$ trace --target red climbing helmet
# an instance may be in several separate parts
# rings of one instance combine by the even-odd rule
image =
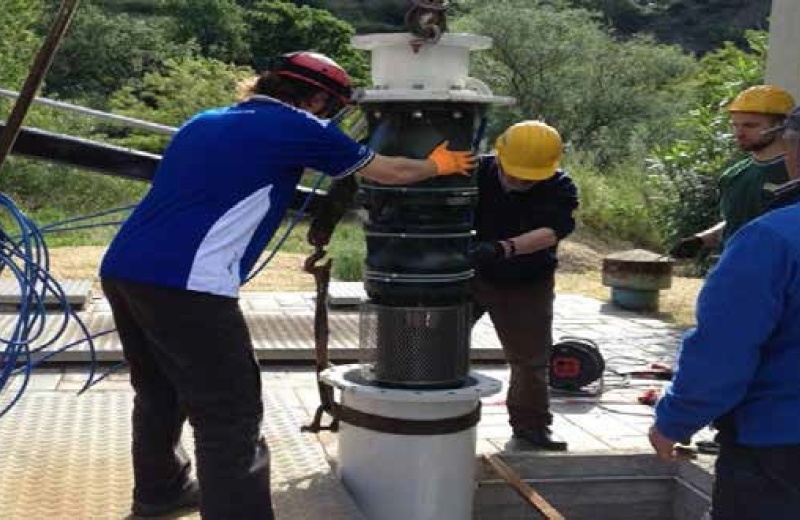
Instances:
[[[273,58],[268,70],[279,75],[294,78],[316,86],[333,95],[343,104],[349,104],[352,94],[352,81],[346,71],[332,59],[322,54],[308,51],[300,51],[286,54]]]

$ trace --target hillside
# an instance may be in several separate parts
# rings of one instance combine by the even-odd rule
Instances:
[[[743,34],[746,29],[767,29],[772,0],[567,0],[563,2],[548,0],[552,3],[564,3],[598,12],[622,36],[628,36],[640,32],[652,33],[663,43],[677,44],[692,52],[704,53],[717,47],[724,41],[744,42]],[[316,0],[293,3],[324,8],[352,24],[358,32],[381,32],[403,30],[403,15],[409,4],[408,0]],[[454,0],[450,2],[454,9],[468,9],[474,0]]]

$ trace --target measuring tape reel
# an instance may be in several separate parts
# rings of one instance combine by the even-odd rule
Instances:
[[[552,346],[549,368],[549,383],[550,387],[558,390],[575,391],[596,381],[602,377],[605,369],[605,362],[596,343],[590,339],[575,337],[563,337]]]

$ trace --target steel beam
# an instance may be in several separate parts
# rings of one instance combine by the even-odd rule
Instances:
[[[38,129],[22,127],[11,151],[12,154],[66,165],[101,174],[147,182],[151,182],[162,156],[141,151],[90,140],[50,132]],[[290,208],[294,210],[298,210],[311,192],[309,188],[298,186]],[[318,190],[310,202],[307,211],[314,212],[327,193]],[[0,122],[0,133],[5,129],[4,123]]]

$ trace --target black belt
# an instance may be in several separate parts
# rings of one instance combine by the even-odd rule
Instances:
[[[456,417],[433,420],[414,420],[385,417],[368,413],[338,404],[334,404],[333,416],[338,420],[348,424],[377,432],[411,436],[428,435],[443,435],[461,432],[475,426],[480,420],[481,403],[479,401],[477,406],[469,413]]]

